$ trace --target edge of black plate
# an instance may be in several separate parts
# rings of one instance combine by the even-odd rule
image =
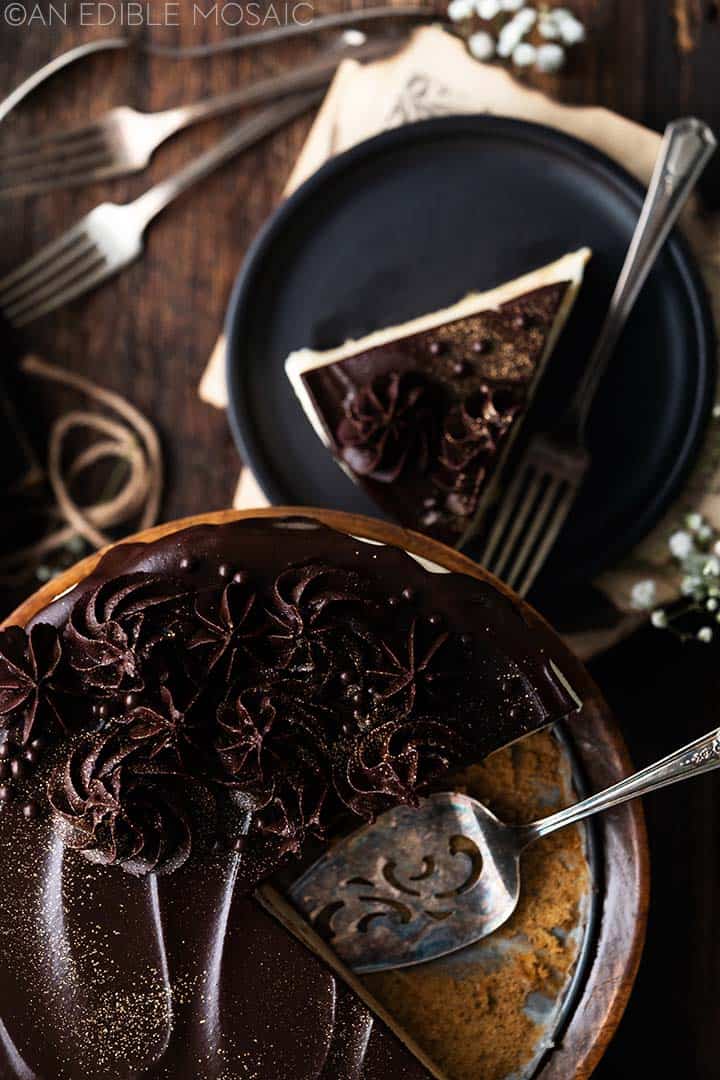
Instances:
[[[263,260],[297,208],[335,175],[352,167],[361,159],[384,152],[386,148],[432,136],[449,137],[459,132],[477,133],[478,128],[503,132],[514,129],[527,140],[561,146],[565,152],[589,161],[606,173],[612,182],[621,186],[640,209],[646,193],[644,188],[628,171],[592,145],[551,127],[513,118],[480,114],[436,117],[387,130],[328,160],[285,200],[266,222],[249,248],[232,289],[225,320],[228,415],[232,434],[244,464],[249,465],[271,505],[280,505],[294,502],[266,464],[256,441],[249,437],[240,417],[246,412],[241,366],[235,362],[245,310]],[[675,227],[665,245],[686,285],[698,332],[700,379],[684,446],[665,482],[617,544],[611,545],[587,564],[581,581],[591,581],[602,569],[632,549],[657,523],[668,508],[693,465],[705,434],[714,401],[713,389],[716,381],[716,331],[705,285],[695,259],[679,230]]]

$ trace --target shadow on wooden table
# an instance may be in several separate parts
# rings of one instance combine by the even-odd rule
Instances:
[[[651,901],[646,946],[636,985],[620,1027],[595,1075],[598,1080],[636,1080],[637,1076],[683,1080],[716,1080],[719,1074],[720,1036],[720,774],[710,773],[673,790],[657,792],[644,800],[651,855]],[[682,645],[668,633],[647,628],[590,666],[619,720],[636,765],[641,766],[720,724],[720,646]]]

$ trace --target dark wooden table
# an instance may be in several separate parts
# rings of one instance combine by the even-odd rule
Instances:
[[[156,423],[162,435],[169,472],[162,517],[169,519],[230,504],[239,464],[224,415],[199,402],[195,389],[220,328],[232,280],[250,240],[275,206],[309,125],[305,120],[206,181],[159,220],[150,233],[145,257],[110,285],[29,329],[27,346],[124,394]],[[720,787],[716,776],[647,799],[653,870],[653,892],[648,943],[635,994],[618,1034],[597,1074],[600,1080],[628,1080],[637,1076],[717,1080],[720,1064]],[[720,129],[720,17],[717,3],[697,0],[572,0],[571,6],[586,17],[591,38],[566,74],[545,86],[566,100],[604,105],[657,128],[678,114],[694,112]],[[104,56],[84,63],[47,87],[9,122],[17,132],[79,122],[119,102],[150,110],[189,101],[285,68],[310,56],[319,46],[306,41],[198,62]],[[684,647],[648,629],[593,664],[593,672],[618,712],[636,761],[646,762],[717,723],[720,668],[711,651]],[[3,208],[0,269],[11,266],[102,199],[128,200],[216,139],[229,121],[209,123],[160,149],[149,174],[85,190],[47,196]],[[54,54],[89,36],[108,33],[110,28],[79,27],[80,3],[68,3],[69,25],[46,26],[37,15],[25,26],[12,28],[0,17],[0,96]],[[194,24],[191,3],[181,0],[178,27],[143,28],[159,42],[191,44],[229,34],[211,18]],[[58,405],[46,387],[34,387],[29,395],[36,429]],[[704,178],[703,191],[710,208],[720,207],[720,157]],[[47,16],[49,3],[14,5]],[[316,15],[340,8],[329,0],[315,3]],[[159,22],[162,3],[149,6]],[[683,33],[670,14],[680,12]],[[688,31],[696,40],[689,50]]]

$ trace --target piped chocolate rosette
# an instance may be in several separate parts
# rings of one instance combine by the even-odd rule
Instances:
[[[489,583],[428,569],[402,551],[365,542],[308,522],[248,520],[224,526],[193,528],[147,545],[121,545],[103,559],[97,570],[26,626],[0,631],[0,876],[0,946],[4,975],[0,985],[0,1076],[56,1078],[163,1076],[339,1078],[428,1075],[424,1067],[317,959],[271,921],[250,896],[259,883],[341,829],[353,828],[397,803],[411,804],[452,770],[573,711],[578,703],[549,652],[544,632]],[[308,1039],[298,1037],[297,1010],[308,1006],[317,1053],[302,1053]],[[267,998],[278,998],[272,1035],[260,1010]],[[257,961],[267,935],[274,971]],[[366,1034],[349,1042],[343,1026],[353,1023]],[[331,986],[338,1008],[326,1016]]]
[[[460,547],[478,530],[508,455],[577,296],[590,251],[583,249],[484,293],[472,293],[449,307],[325,350],[299,349],[286,358],[286,374],[313,429],[344,470],[391,519]]]

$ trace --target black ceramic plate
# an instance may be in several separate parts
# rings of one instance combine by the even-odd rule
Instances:
[[[444,117],[386,132],[330,161],[279,208],[250,251],[233,292],[228,315],[228,374],[231,424],[240,450],[272,503],[315,505],[378,516],[376,507],[339,469],[311,429],[283,373],[287,353],[302,346],[324,348],[453,303],[469,291],[487,289],[587,244],[594,252],[579,300],[543,382],[532,423],[544,423],[543,414],[557,413],[582,367],[605,311],[641,207],[643,190],[625,171],[589,146],[545,127],[499,117]],[[712,323],[699,275],[679,235],[673,235],[652,272],[595,402],[590,427],[592,469],[540,584],[557,586],[584,582],[631,547],[651,528],[677,491],[696,452],[712,403],[715,373]]]

